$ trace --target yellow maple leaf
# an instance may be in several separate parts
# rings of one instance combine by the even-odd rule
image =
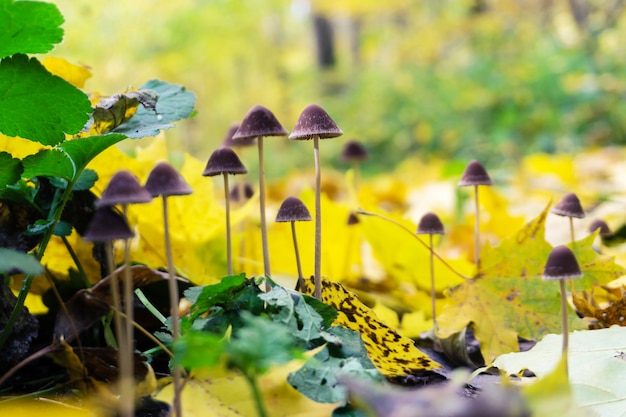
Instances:
[[[43,59],[42,64],[49,72],[62,78],[73,85],[78,88],[83,88],[86,80],[93,76],[88,66],[73,64],[63,58],[47,56]]]

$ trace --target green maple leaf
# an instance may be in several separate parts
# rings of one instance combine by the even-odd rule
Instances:
[[[87,96],[81,91],[63,79],[48,72],[36,58],[29,58],[25,55],[18,54],[0,61],[0,131],[8,136],[18,136],[47,145],[55,145],[65,140],[65,134],[74,134],[80,131],[87,121],[92,110]]]
[[[438,319],[438,337],[446,338],[470,325],[474,326],[475,336],[480,343],[485,362],[490,363],[501,354],[519,350],[517,336],[536,340],[549,333],[561,332],[561,314],[558,282],[541,280],[543,269],[552,247],[544,238],[545,224],[548,206],[540,215],[522,228],[517,234],[503,240],[498,247],[487,246],[482,253],[482,271],[476,278],[468,280],[450,292],[449,301]],[[594,285],[606,283],[624,274],[624,269],[609,258],[597,254],[591,247],[595,234],[576,242],[573,248],[584,274],[583,278],[573,281],[577,290],[587,289]],[[584,327],[582,322],[571,309],[569,315],[569,328],[578,329]]]
[[[51,50],[56,43],[61,43],[63,36],[64,30],[60,27],[65,20],[55,4],[31,1],[21,1],[1,0],[0,5],[0,42],[0,59],[18,53],[45,53]]]

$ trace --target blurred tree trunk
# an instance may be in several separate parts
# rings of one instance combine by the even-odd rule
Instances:
[[[317,14],[313,17],[315,37],[317,48],[317,60],[319,68],[323,70],[332,68],[336,64],[335,47],[335,41],[332,23],[325,15]]]

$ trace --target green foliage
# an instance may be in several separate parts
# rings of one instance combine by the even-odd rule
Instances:
[[[10,136],[19,136],[48,145],[55,145],[65,140],[65,134],[75,134],[83,128],[92,110],[87,96],[81,91],[66,81],[49,73],[36,58],[29,58],[25,55],[19,54],[6,58],[0,60],[0,132]]]
[[[46,53],[52,49],[53,45],[61,42],[64,31],[60,26],[64,22],[64,18],[56,6],[49,3],[30,1],[1,0],[0,5],[0,20],[2,24],[0,31],[0,59],[18,53]]]
[[[26,274],[39,274],[43,273],[43,267],[32,255],[4,248],[0,248],[0,273],[7,273],[11,271],[18,270]]]
[[[22,165],[19,159],[13,158],[9,153],[5,152],[0,152],[0,184],[4,184],[9,185],[16,183],[20,178],[23,171]]]

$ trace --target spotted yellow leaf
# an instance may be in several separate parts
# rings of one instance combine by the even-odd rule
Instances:
[[[322,301],[336,309],[339,314],[334,324],[343,326],[360,333],[370,359],[379,371],[386,377],[397,377],[419,374],[442,367],[417,348],[412,340],[401,335],[378,318],[375,313],[360,301],[354,294],[346,290],[341,284],[322,278]],[[314,287],[313,279],[309,278],[304,285],[304,292],[312,295]]]

